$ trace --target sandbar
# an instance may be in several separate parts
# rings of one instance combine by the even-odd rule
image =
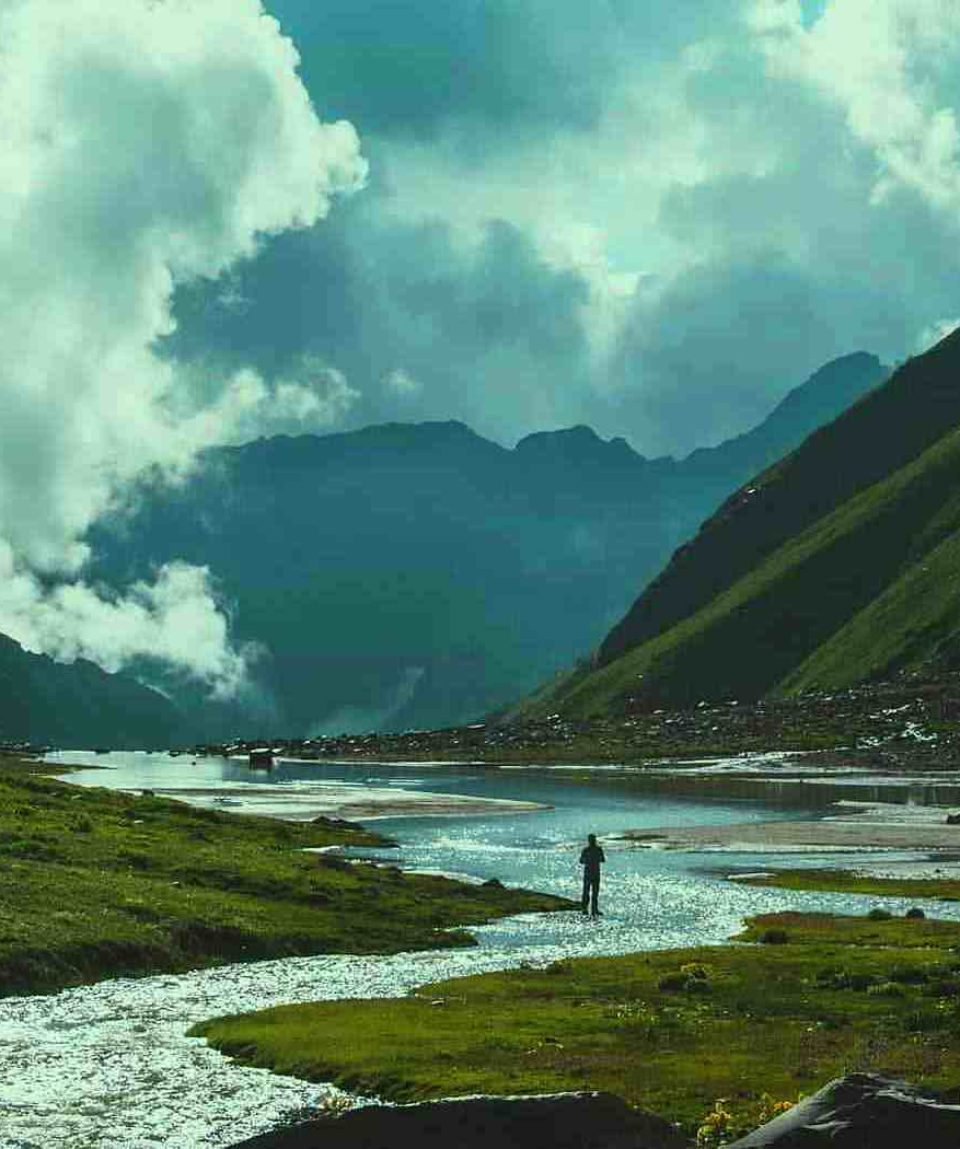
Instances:
[[[960,825],[948,825],[945,818],[950,811],[942,807],[921,807],[880,803],[843,802],[834,807],[838,812],[822,819],[803,821],[784,820],[733,824],[660,827],[626,831],[621,838],[638,845],[681,850],[747,850],[754,852],[806,849],[815,850],[895,850],[960,852]]]
[[[449,816],[483,816],[537,812],[549,808],[541,803],[422,791],[324,782],[320,785],[307,784],[258,786],[247,784],[223,787],[198,787],[154,788],[155,794],[206,808],[222,809],[232,813],[265,815],[293,821],[306,821],[320,816],[366,821],[383,818]]]

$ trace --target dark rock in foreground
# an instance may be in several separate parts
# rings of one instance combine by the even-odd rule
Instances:
[[[233,1149],[450,1149],[657,1149],[689,1149],[690,1143],[662,1118],[632,1109],[619,1098],[603,1093],[572,1093],[535,1097],[450,1100],[402,1106],[369,1107],[353,1110],[339,1117],[322,1117],[298,1126],[262,1135],[238,1144]]]
[[[942,1104],[932,1095],[914,1086],[872,1074],[853,1074],[832,1082],[779,1117],[731,1145],[728,1149],[817,1149],[822,1146],[832,1149],[901,1149],[911,1146],[921,1149],[956,1149],[960,1144],[960,1106]]]

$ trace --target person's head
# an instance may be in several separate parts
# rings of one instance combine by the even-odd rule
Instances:
[[[592,846],[596,845],[596,835],[591,832],[588,836],[588,844]]]

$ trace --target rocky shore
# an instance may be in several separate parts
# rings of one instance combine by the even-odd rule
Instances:
[[[960,674],[949,674],[931,680],[910,676],[829,692],[809,692],[788,698],[705,702],[685,710],[630,710],[611,717],[575,721],[556,714],[528,722],[521,714],[447,729],[321,736],[314,738],[273,738],[194,747],[195,753],[237,755],[268,745],[274,755],[302,759],[452,761],[487,763],[573,762],[579,764],[614,762],[646,763],[676,758],[777,751],[818,751],[825,763],[897,772],[909,770],[948,771],[960,767]]]

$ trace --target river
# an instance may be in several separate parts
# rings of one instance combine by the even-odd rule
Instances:
[[[525,915],[478,928],[476,949],[373,957],[325,956],[236,965],[184,975],[113,980],[48,996],[0,1000],[0,1145],[5,1149],[136,1149],[147,1146],[209,1147],[230,1145],[322,1103],[330,1089],[235,1066],[184,1033],[195,1021],[279,1003],[351,996],[395,996],[434,979],[571,956],[610,954],[699,943],[723,942],[748,914],[794,908],[857,912],[878,903],[903,912],[904,900],[809,894],[754,888],[724,880],[730,870],[769,868],[772,856],[637,849],[618,842],[613,835],[625,828],[816,817],[817,810],[747,801],[687,799],[632,792],[612,779],[584,784],[558,774],[450,766],[282,763],[267,776],[231,761],[133,754],[65,755],[61,759],[92,767],[70,777],[76,784],[184,792],[203,805],[228,800],[237,810],[303,816],[322,806],[331,787],[538,802],[537,812],[379,818],[375,826],[399,842],[389,859],[411,869],[437,871],[576,895],[577,854],[587,832],[597,833],[607,852],[599,921],[583,920],[579,914]],[[790,864],[824,864],[824,855],[790,855]],[[960,906],[947,905],[942,916],[960,917]]]

